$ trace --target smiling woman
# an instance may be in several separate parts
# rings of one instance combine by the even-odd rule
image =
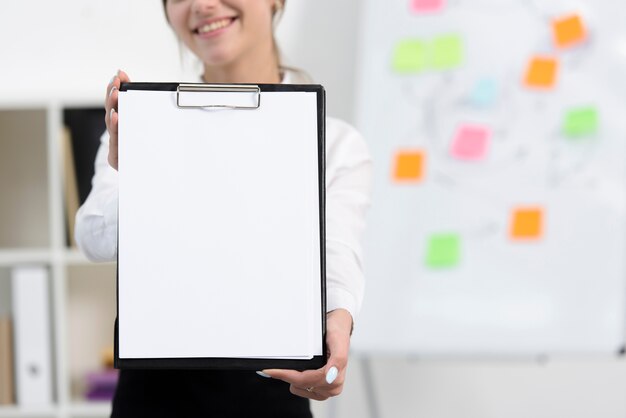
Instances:
[[[204,81],[231,83],[236,79],[240,82],[261,82],[280,83],[278,51],[273,36],[273,17],[283,9],[285,0],[225,1],[191,1],[181,0],[163,1],[169,22],[177,36],[204,64]]]
[[[311,417],[309,399],[324,400],[340,394],[344,385],[352,326],[362,302],[364,285],[360,241],[365,225],[365,213],[369,203],[371,161],[365,142],[354,128],[337,119],[326,118],[326,236],[327,324],[325,337],[328,350],[328,362],[322,369],[302,372],[291,370],[265,370],[260,373],[206,370],[122,370],[113,404],[113,417],[285,417]],[[207,83],[292,83],[300,77],[292,70],[281,66],[273,32],[274,23],[285,7],[285,0],[162,0],[166,17],[175,34],[203,64],[203,72],[197,79]],[[92,260],[107,261],[114,260],[117,252],[118,160],[118,91],[121,83],[131,81],[126,73],[120,70],[108,84],[105,101],[107,131],[103,136],[96,162],[96,170],[91,193],[76,215],[76,241],[83,252]]]

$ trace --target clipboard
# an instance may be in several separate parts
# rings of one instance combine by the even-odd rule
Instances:
[[[115,326],[115,367],[121,369],[212,369],[255,370],[278,368],[301,370],[322,368],[326,363],[325,190],[325,91],[321,85],[134,83],[122,83],[119,94],[119,201],[117,287],[117,316]]]

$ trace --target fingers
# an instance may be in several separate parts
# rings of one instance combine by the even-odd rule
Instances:
[[[108,162],[116,171],[118,167],[118,127],[119,116],[117,112],[118,106],[118,93],[122,82],[131,82],[128,76],[123,70],[119,70],[111,80],[107,86],[105,101],[105,122],[109,135],[109,149]]]
[[[317,400],[324,400],[334,396],[338,396],[343,390],[347,368],[352,324],[352,316],[347,310],[339,309],[328,313],[327,318],[327,324],[326,343],[329,355],[327,363],[322,369],[301,372],[293,370],[283,370],[279,369],[263,370],[266,375],[290,383],[292,393],[299,396]]]
[[[344,366],[341,370],[328,364],[320,369],[301,372],[293,370],[286,370],[278,369],[264,370],[263,372],[273,378],[283,380],[291,385],[290,390],[294,395],[316,400],[325,400],[330,397],[337,396],[342,392],[345,379],[345,375],[346,367]],[[306,388],[313,388],[307,392]],[[332,376],[332,380],[328,379]]]
[[[263,370],[264,373],[276,379],[282,380],[298,387],[303,388],[314,386],[320,386],[326,383],[324,369],[310,370],[302,372],[292,370],[275,369],[267,370]]]

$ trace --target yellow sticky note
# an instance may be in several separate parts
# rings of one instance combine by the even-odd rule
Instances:
[[[424,176],[425,155],[422,150],[403,150],[396,153],[393,172],[393,179],[397,182],[418,182],[422,180]]]
[[[554,58],[537,56],[532,59],[529,64],[526,72],[524,81],[527,86],[537,88],[551,88],[555,85],[556,81],[558,66],[558,61]]]
[[[424,42],[418,39],[405,39],[396,44],[393,57],[393,68],[396,72],[403,73],[414,73],[426,70],[428,65],[428,45]]]
[[[533,207],[531,208],[518,208],[513,211],[510,232],[511,238],[515,240],[535,240],[541,238],[543,231],[543,208]]]
[[[462,64],[463,58],[463,42],[461,36],[454,34],[450,34],[437,37],[432,41],[432,67],[437,70],[446,70],[458,67]]]
[[[575,14],[554,20],[552,25],[555,44],[557,47],[564,48],[575,45],[585,40],[586,36],[586,30],[583,21],[579,15]]]

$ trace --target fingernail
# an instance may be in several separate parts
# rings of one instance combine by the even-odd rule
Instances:
[[[113,107],[110,112],[110,120],[112,120],[112,118],[115,112],[115,110]]]
[[[256,371],[256,373],[260,376],[264,377],[265,378],[271,378],[271,376],[261,371]]]
[[[335,380],[336,379],[338,374],[338,370],[337,368],[333,366],[328,371],[326,375],[326,381],[328,384],[332,384]]]
[[[113,86],[110,91],[109,96],[110,97],[111,97],[114,91],[118,89],[117,88],[116,86]]]

